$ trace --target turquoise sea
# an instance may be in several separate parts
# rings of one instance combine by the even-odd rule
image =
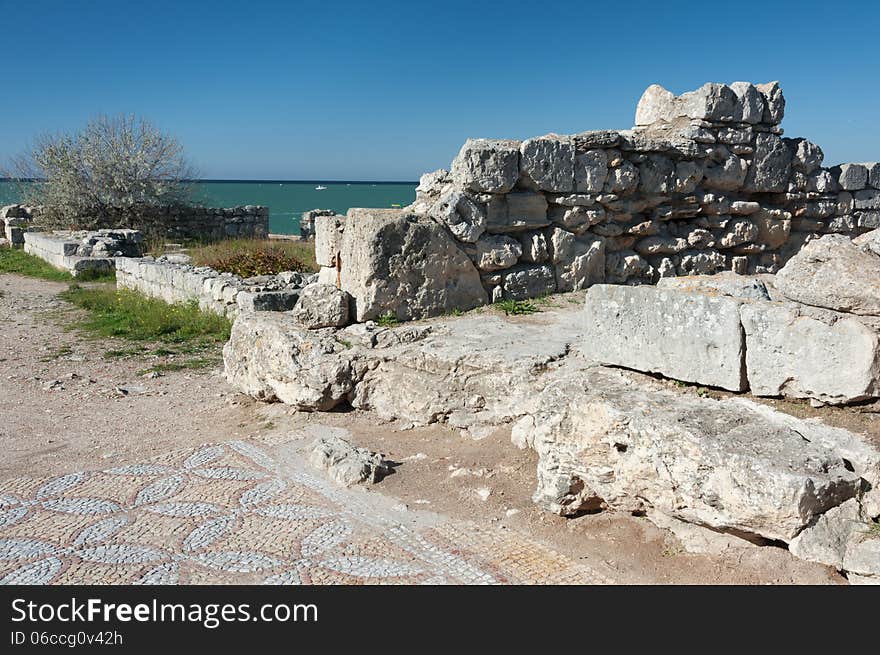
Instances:
[[[264,205],[270,207],[270,229],[272,233],[298,234],[300,216],[305,211],[316,208],[329,209],[343,214],[351,207],[389,208],[395,205],[405,206],[414,201],[416,182],[370,182],[354,181],[350,182],[308,181],[201,181],[195,184],[194,196],[197,201],[207,206],[226,207],[245,205]],[[0,206],[16,202],[15,189],[11,183],[0,180]],[[318,190],[319,185],[327,188]]]

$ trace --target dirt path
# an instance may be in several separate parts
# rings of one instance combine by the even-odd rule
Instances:
[[[745,545],[717,554],[687,555],[676,538],[642,518],[606,513],[565,520],[532,505],[536,455],[511,447],[507,429],[476,442],[442,426],[409,429],[363,412],[315,414],[293,412],[287,406],[257,404],[227,387],[219,369],[171,371],[155,379],[140,375],[152,363],[143,357],[107,358],[106,353],[130,344],[88,338],[63,328],[78,312],[55,296],[66,285],[0,274],[0,393],[3,399],[0,443],[6,455],[0,462],[0,538],[18,540],[0,574],[27,581],[293,582],[442,581],[677,583],[840,583],[842,578],[828,568],[799,561],[783,549]],[[341,427],[356,444],[383,452],[400,465],[383,483],[365,490],[333,489],[302,457],[313,437]],[[290,517],[271,515],[278,503],[265,489],[284,489],[286,508],[306,502],[322,515],[291,522]],[[101,533],[102,551],[81,547],[87,534]],[[82,518],[96,502],[110,509],[107,517]],[[193,547],[194,535],[216,534],[214,541]],[[269,509],[242,502],[257,492]],[[159,504],[144,508],[146,496]],[[329,543],[326,553],[314,544]],[[436,560],[432,545],[444,555]]]
[[[251,402],[229,389],[216,369],[171,371],[151,380],[140,373],[155,363],[141,357],[107,358],[108,351],[130,349],[131,342],[87,339],[79,332],[64,329],[80,311],[56,297],[68,285],[11,275],[0,276],[0,393],[3,400],[3,419],[0,423],[0,445],[5,455],[0,461],[0,477],[41,474],[48,475],[139,460],[176,448],[192,446],[209,441],[239,438],[253,428]]]

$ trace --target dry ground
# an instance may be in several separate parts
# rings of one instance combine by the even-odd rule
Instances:
[[[233,391],[223,380],[221,366],[200,370],[170,371],[157,378],[145,378],[139,373],[154,363],[141,357],[107,358],[106,353],[127,344],[91,339],[65,328],[79,311],[55,297],[66,285],[0,274],[0,391],[4,407],[0,430],[0,446],[5,454],[0,463],[0,482],[21,476],[41,477],[140,462],[173,450],[245,438],[277,446],[300,439],[304,427],[336,426],[349,430],[355,443],[382,452],[399,464],[395,473],[369,491],[405,503],[411,512],[425,511],[533,539],[622,583],[839,583],[843,580],[832,570],[795,559],[784,549],[749,545],[719,554],[686,554],[675,537],[642,518],[605,512],[566,520],[539,510],[529,500],[534,486],[535,454],[512,447],[507,429],[476,442],[442,426],[408,429],[363,412],[297,413],[282,405],[261,405]],[[878,435],[875,413],[841,413],[795,404],[780,409],[828,417],[830,422]]]

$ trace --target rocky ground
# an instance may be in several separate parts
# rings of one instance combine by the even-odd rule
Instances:
[[[0,428],[0,443],[6,455],[0,463],[0,574],[9,581],[184,582],[399,582],[842,583],[832,569],[795,559],[783,548],[741,545],[710,554],[687,554],[675,536],[638,517],[606,512],[565,519],[538,509],[530,499],[535,486],[536,453],[511,447],[509,429],[500,429],[477,441],[441,425],[413,428],[404,422],[386,422],[369,412],[342,410],[326,413],[297,412],[282,404],[258,404],[228,387],[218,369],[170,371],[159,377],[142,377],[152,362],[142,356],[106,357],[130,344],[90,339],[66,328],[78,312],[55,296],[65,285],[7,275],[0,277],[0,390],[6,408]],[[394,473],[367,490],[337,488],[303,457],[313,439],[326,434],[340,434],[397,462]],[[873,415],[833,412],[831,418],[859,431],[876,431]],[[818,412],[794,403],[792,411]]]

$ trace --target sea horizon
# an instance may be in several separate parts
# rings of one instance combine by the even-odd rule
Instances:
[[[192,200],[203,205],[214,207],[229,207],[249,205],[260,205],[269,207],[271,232],[281,234],[298,234],[300,218],[303,212],[313,209],[328,209],[344,215],[352,207],[392,208],[406,206],[415,200],[416,181],[362,180],[328,180],[314,179],[308,180],[200,178],[186,181],[195,186]],[[0,206],[19,202],[14,182],[11,178],[0,178]]]

